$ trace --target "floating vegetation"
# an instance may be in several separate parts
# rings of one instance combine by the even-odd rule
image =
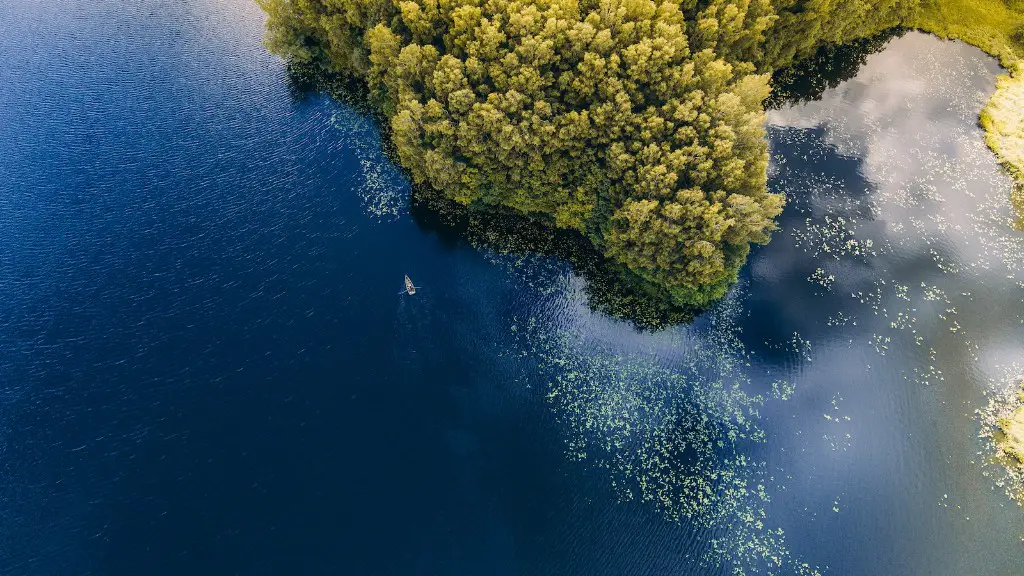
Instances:
[[[795,385],[791,382],[787,380],[776,380],[772,382],[772,392],[774,397],[784,401],[790,399],[795,391]]]
[[[826,325],[840,327],[852,322],[852,325],[856,326],[856,322],[855,319],[840,310],[826,320]]]
[[[864,78],[850,84],[859,87],[872,86],[872,76],[898,75],[908,78],[899,99],[878,96],[889,106],[848,111],[844,87],[822,95],[824,102],[809,102],[791,109],[771,111],[769,119],[780,140],[799,149],[803,161],[795,171],[778,155],[773,163],[776,187],[786,191],[790,208],[804,215],[802,224],[786,227],[794,246],[815,260],[836,262],[819,266],[807,279],[833,292],[842,287],[873,314],[887,319],[888,329],[905,333],[917,347],[927,346],[930,330],[924,330],[920,315],[925,312],[942,321],[951,334],[964,334],[965,327],[956,318],[958,300],[927,279],[936,273],[953,276],[975,275],[1003,269],[1009,278],[1024,268],[1024,238],[1011,234],[1008,215],[1014,214],[1006,193],[1011,185],[1008,179],[993,179],[992,164],[980,138],[968,132],[985,94],[964,89],[978,74],[963,62],[934,59],[925,44],[933,41],[917,33],[896,41],[914,44],[912,62],[894,62],[884,53],[867,62]],[[934,265],[929,271],[917,259],[918,277],[901,278],[885,268],[880,256],[895,254],[896,244],[904,254],[921,248]],[[864,159],[863,174],[867,182],[845,181],[832,171],[813,172],[815,165],[834,157],[835,152]],[[914,118],[940,106],[963,122],[956,128]],[[871,337],[872,348],[884,356],[893,340],[893,334],[874,333]],[[879,267],[857,286],[838,275]],[[839,313],[826,320],[828,326],[847,326],[849,314]],[[919,83],[915,78],[939,78],[939,82]]]
[[[357,157],[359,168],[358,173],[352,175],[358,180],[353,187],[360,196],[362,207],[367,216],[380,221],[395,220],[408,210],[410,195],[410,187],[401,170],[384,155],[380,144],[381,138],[378,124],[371,118],[350,107],[340,107],[331,118],[331,124],[339,131],[344,146]]]
[[[834,434],[827,433],[822,436],[833,451],[847,451],[852,445],[852,434],[846,430],[851,418],[849,415],[843,415],[839,413],[840,409],[839,403],[844,399],[837,393],[833,398],[831,403],[832,411],[823,414],[824,419],[832,424],[836,430]],[[838,508],[833,511],[838,512]]]
[[[867,60],[863,77],[824,95],[824,100],[770,113],[773,133],[786,149],[797,148],[801,163],[776,155],[772,164],[775,187],[786,191],[789,209],[798,213],[785,228],[789,243],[811,260],[801,277],[847,299],[866,313],[853,313],[844,305],[823,320],[830,329],[852,330],[861,323],[857,347],[872,350],[888,362],[907,363],[902,378],[943,395],[953,383],[964,384],[946,368],[982,370],[980,337],[992,337],[992,331],[1004,315],[1020,327],[1024,264],[1024,236],[1019,235],[1024,192],[997,168],[973,123],[991,85],[979,78],[979,66],[957,58],[937,58],[927,45],[934,40],[915,34],[896,40],[913,47],[895,52],[908,61],[898,61],[884,53]],[[978,411],[990,461],[983,472],[1018,503],[1024,502],[1024,402],[1020,382],[1024,369],[1015,366],[1004,379],[1011,384],[992,394],[987,408]],[[833,450],[842,451],[852,446],[833,411],[824,413],[824,419],[838,430],[825,430],[824,439]],[[872,91],[886,77],[905,78],[893,92]],[[858,159],[847,173],[836,155]],[[1012,330],[987,346],[1020,336]],[[920,351],[914,361],[910,350]]]
[[[977,412],[981,425],[980,437],[985,441],[990,457],[990,463],[998,467],[998,471],[995,475],[997,486],[1003,488],[1009,498],[1024,506],[1024,367],[1015,365],[1006,371],[1003,388],[991,393],[988,405]]]
[[[835,280],[835,276],[831,274],[827,274],[824,269],[819,267],[808,277],[808,281],[817,284],[830,291]]]
[[[624,501],[636,500],[653,506],[670,521],[684,521],[712,533],[711,548],[703,561],[710,565],[728,565],[733,573],[818,574],[818,570],[791,555],[781,530],[769,528],[764,508],[769,499],[767,486],[772,478],[765,463],[748,456],[752,445],[766,441],[764,432],[758,425],[765,396],[748,393],[751,383],[744,371],[750,360],[738,338],[736,316],[742,310],[735,295],[711,309],[706,327],[682,360],[667,368],[652,358],[619,353],[596,344],[584,332],[546,331],[531,318],[513,325],[526,355],[537,359],[551,383],[546,396],[567,433],[566,448],[568,456],[606,471],[615,490]],[[779,379],[772,384],[773,396],[785,399],[793,394],[793,384]],[[810,345],[794,334],[794,346],[802,351]]]
[[[883,356],[887,353],[889,345],[891,342],[891,338],[887,336],[883,336],[878,334],[872,334],[871,343],[878,354]]]
[[[813,257],[817,257],[823,254],[829,254],[833,259],[838,260],[844,256],[856,256],[863,259],[868,257],[877,255],[873,239],[856,239],[856,222],[852,220],[848,222],[844,217],[834,217],[826,215],[823,223],[816,223],[810,217],[806,221],[806,228],[791,231],[797,245],[803,247]]]

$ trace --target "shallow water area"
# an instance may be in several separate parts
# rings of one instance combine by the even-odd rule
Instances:
[[[802,321],[765,322],[796,330],[815,345],[814,361],[805,368],[795,386],[837,399],[835,411],[825,411],[817,425],[792,427],[809,441],[820,437],[835,455],[818,459],[793,458],[797,496],[831,481],[844,502],[832,523],[841,523],[849,558],[876,556],[876,571],[890,573],[1014,573],[1021,559],[1022,514],[997,486],[1002,470],[990,464],[992,450],[976,437],[983,426],[976,413],[992,395],[1013,385],[1020,357],[1024,237],[1012,230],[1011,183],[984,145],[976,114],[991,91],[997,64],[969,46],[912,33],[892,41],[883,52],[871,56],[855,78],[824,94],[823,100],[769,113],[773,152],[772,185],[790,198],[781,232],[752,264],[751,273],[764,294],[787,291],[785,299],[766,297],[748,301],[754,316],[769,310],[805,309]],[[842,572],[861,572],[861,565],[832,562]],[[879,509],[885,510],[889,520],[879,521]],[[800,289],[793,279],[806,278]]]
[[[651,333],[588,308],[585,280],[555,258],[495,252],[433,229],[409,213],[409,184],[383,154],[374,121],[321,95],[302,94],[290,85],[282,63],[261,47],[262,14],[248,1],[19,1],[0,3],[0,21],[12,23],[0,38],[0,231],[0,571],[4,574],[553,574],[566,575],[779,573],[1011,575],[1024,562],[1024,512],[1006,497],[975,411],[1016,381],[1024,338],[1024,237],[1011,230],[1010,182],[985,146],[975,120],[999,69],[974,48],[913,33],[896,39],[823,99],[770,112],[771,186],[790,200],[772,243],[755,251],[738,287],[696,322]],[[415,296],[399,295],[405,273],[420,287]]]

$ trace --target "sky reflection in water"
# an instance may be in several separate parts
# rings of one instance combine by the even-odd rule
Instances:
[[[764,554],[785,557],[787,575],[804,561],[837,574],[1008,574],[1019,570],[1022,514],[996,486],[974,414],[991,390],[1004,389],[1020,358],[1022,242],[1009,228],[1009,183],[982,142],[975,114],[992,86],[996,65],[976,50],[911,33],[872,57],[857,77],[811,103],[771,113],[772,186],[791,200],[771,245],[755,250],[741,283],[726,300],[690,325],[648,332],[587,308],[585,281],[552,257],[497,254],[423,227],[408,212],[409,185],[382,153],[374,123],[318,95],[295,99],[282,66],[259,45],[263,17],[250,2],[106,2],[17,0],[0,4],[0,21],[17,23],[1,36],[0,151],[0,447],[0,572],[14,574],[241,573],[378,574],[709,574],[697,559],[709,553],[722,574],[732,565],[761,567]],[[424,287],[415,298],[397,296],[404,272]]]
[[[570,325],[581,356],[606,346],[690,374],[696,388],[723,381],[769,397],[756,425],[767,432],[763,448],[741,451],[755,470],[762,455],[771,481],[766,527],[785,527],[793,554],[838,573],[937,574],[998,574],[1014,572],[1020,561],[1021,512],[995,487],[1002,470],[987,463],[991,449],[976,439],[981,424],[974,412],[984,406],[986,395],[1013,385],[1021,356],[1024,237],[1011,229],[1010,182],[985,146],[975,120],[999,70],[993,61],[971,47],[910,32],[871,57],[855,78],[824,94],[821,100],[769,112],[773,190],[786,193],[789,203],[773,242],[753,255],[746,279],[719,308],[740,310],[730,325],[709,325],[709,315],[695,324],[659,334],[627,336],[616,322],[595,317],[570,299],[554,306],[577,310]],[[693,363],[707,343],[735,329],[737,344],[710,356],[743,367],[725,374],[694,370]],[[614,423],[624,415],[601,402],[566,420],[581,438],[595,433],[594,417]],[[610,474],[635,473],[646,481],[652,471],[629,460]],[[776,401],[768,391],[795,387],[792,400]],[[608,463],[588,452],[601,467]]]

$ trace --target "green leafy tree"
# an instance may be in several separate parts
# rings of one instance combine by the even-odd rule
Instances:
[[[916,0],[330,0],[260,0],[269,17],[267,46],[285,57],[364,77],[374,100],[390,119],[391,135],[399,160],[415,180],[464,205],[506,208],[585,235],[611,259],[668,294],[679,305],[703,305],[726,293],[752,244],[767,242],[784,200],[766,190],[767,148],[763,126],[770,71],[826,43],[839,42],[895,24]]]
[[[768,34],[763,65],[770,68],[778,68],[792,64],[795,60],[810,56],[822,45],[843,43],[870,36],[908,21],[919,8],[919,0],[774,0],[778,20]]]

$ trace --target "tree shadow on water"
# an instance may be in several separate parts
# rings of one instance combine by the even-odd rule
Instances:
[[[490,207],[464,206],[445,198],[435,191],[414,186],[411,214],[414,220],[423,230],[431,232],[450,243],[466,242],[475,248],[503,254],[522,255],[530,254],[556,258],[567,263],[585,280],[583,289],[586,304],[594,311],[629,322],[641,331],[658,331],[674,325],[691,322],[703,310],[680,307],[673,304],[668,294],[647,283],[620,265],[605,258],[581,233],[550,227],[542,222],[505,209]]]
[[[905,28],[892,28],[871,37],[855,40],[848,43],[823,46],[813,54],[773,73],[772,78],[772,93],[764,105],[769,109],[778,109],[792,105],[821,99],[825,91],[837,87],[842,83],[855,77],[870,55],[882,51],[889,42],[906,34],[909,30]]]
[[[585,280],[583,290],[587,305],[597,312],[630,322],[639,331],[658,331],[678,324],[691,322],[701,310],[680,307],[673,303],[667,292],[633,274],[623,266],[607,259],[583,234],[553,227],[539,219],[526,216],[495,206],[464,206],[445,198],[441,192],[413,184],[411,214],[420,229],[433,233],[450,245],[465,242],[476,248],[503,254],[534,254],[556,258],[569,263],[574,271]],[[291,94],[297,102],[316,94],[324,94],[372,119],[379,127],[384,155],[396,166],[402,169],[389,134],[390,124],[373,101],[365,82],[356,77],[326,73],[320,66],[292,64],[288,66],[287,80]],[[408,181],[412,182],[410,175],[402,168]]]
[[[386,120],[371,100],[368,87],[364,80],[351,74],[331,73],[315,63],[303,63],[289,62],[286,68],[286,84],[292,98],[296,101],[303,101],[312,96],[322,94],[353,108],[360,113],[378,120]]]

